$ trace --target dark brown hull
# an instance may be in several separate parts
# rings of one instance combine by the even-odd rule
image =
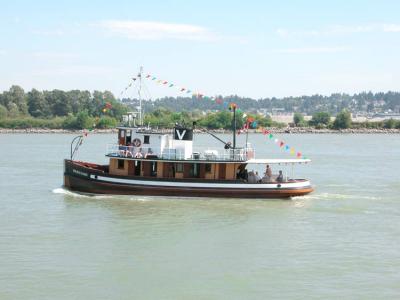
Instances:
[[[313,191],[312,186],[288,188],[253,188],[249,189],[245,188],[240,188],[240,183],[234,185],[239,188],[209,187],[191,187],[179,186],[160,186],[152,185],[150,180],[147,185],[139,184],[135,184],[135,180],[131,180],[131,183],[123,183],[107,182],[97,179],[97,176],[108,179],[119,179],[123,180],[125,178],[118,176],[110,176],[99,170],[78,165],[73,162],[66,160],[65,163],[64,182],[64,186],[70,190],[84,193],[97,194],[124,195],[159,196],[197,197],[222,198],[286,198],[296,196],[303,196]]]

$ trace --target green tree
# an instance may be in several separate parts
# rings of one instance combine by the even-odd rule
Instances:
[[[293,117],[293,121],[296,126],[302,126],[304,123],[304,118],[303,114],[302,114],[298,112],[296,112]]]
[[[5,105],[9,111],[12,111],[12,115],[27,115],[28,111],[26,97],[24,90],[20,87],[15,85],[12,85],[8,92],[4,92],[3,95],[3,105]]]
[[[8,117],[12,118],[16,118],[20,116],[20,112],[17,105],[13,102],[10,102],[8,105]]]
[[[92,128],[94,124],[94,122],[92,118],[89,115],[87,111],[88,110],[86,110],[79,112],[76,116],[76,127],[77,129],[81,129]]]
[[[53,115],[58,116],[66,116],[70,113],[72,112],[72,108],[68,98],[66,92],[59,90],[54,90],[45,94],[46,99],[48,102],[52,107],[52,111]]]
[[[77,126],[76,125],[77,121],[75,120],[78,119],[71,114],[67,116],[62,123],[62,127],[65,129],[76,129]]]
[[[89,110],[89,104],[91,101],[91,95],[89,91],[71,90],[66,93],[68,103],[70,103],[71,109],[70,113],[71,111],[73,114],[77,114],[80,110],[81,111],[85,109]]]
[[[36,89],[32,89],[32,91],[28,92],[27,96],[28,108],[29,113],[34,117],[46,117],[50,115],[50,108],[42,92],[40,92]]]
[[[107,116],[102,116],[98,121],[96,125],[97,128],[101,128],[103,129],[108,128],[112,128],[116,127],[117,123],[117,120],[114,118]]]
[[[386,120],[384,122],[384,128],[393,129],[391,128],[396,128],[396,124],[397,125],[395,120],[391,118],[392,119]]]
[[[8,113],[8,111],[6,107],[5,106],[0,104],[0,119],[5,119],[7,117]]]
[[[333,127],[336,129],[343,129],[350,128],[351,126],[351,116],[350,112],[344,109],[337,115],[333,124]]]
[[[315,126],[325,126],[329,125],[331,117],[331,115],[327,112],[317,112],[312,115],[312,119],[310,121],[310,125]]]

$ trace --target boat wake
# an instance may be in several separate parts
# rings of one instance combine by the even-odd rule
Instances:
[[[354,199],[365,200],[379,200],[380,198],[381,197],[363,195],[359,195],[355,194],[351,195],[347,194],[331,193],[322,193],[318,194],[314,194],[302,196],[297,196],[290,198],[293,200],[350,200]]]
[[[81,197],[90,198],[91,196],[83,194],[73,192],[63,188],[56,188],[52,190],[52,193],[57,194],[61,194],[74,197]]]
[[[143,202],[150,201],[158,198],[156,197],[144,196],[140,196],[118,195],[105,195],[87,194],[74,192],[63,188],[56,188],[52,190],[52,193],[56,194],[60,194],[77,198],[99,199],[108,199],[123,200],[127,200]]]

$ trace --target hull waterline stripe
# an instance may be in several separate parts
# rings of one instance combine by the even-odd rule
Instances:
[[[207,183],[185,182],[171,182],[151,181],[135,180],[119,178],[106,177],[102,176],[90,175],[90,178],[95,181],[102,181],[106,182],[127,184],[149,186],[172,187],[197,188],[216,188],[239,189],[266,189],[305,188],[311,187],[310,183],[311,182],[307,181],[288,183],[283,183],[253,184],[236,184],[214,183]]]

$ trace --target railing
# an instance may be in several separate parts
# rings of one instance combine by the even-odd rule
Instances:
[[[227,161],[245,161],[255,157],[255,151],[251,148],[229,149],[217,150],[208,148],[201,151],[194,151],[190,158],[186,158],[183,149],[178,149],[164,148],[161,152],[161,148],[147,147],[142,147],[126,146],[115,144],[107,144],[106,154],[109,156],[131,158],[157,158],[162,159],[185,160],[204,160]]]
[[[127,146],[115,144],[108,144],[106,150],[106,154],[109,156],[121,157],[136,158],[140,158],[152,156],[155,157],[159,157],[159,149],[157,149],[150,147],[141,147]]]

